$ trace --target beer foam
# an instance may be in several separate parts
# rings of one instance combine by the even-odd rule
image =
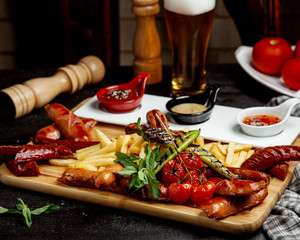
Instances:
[[[164,8],[170,11],[185,15],[196,15],[204,13],[210,11],[215,8],[215,0],[164,0]]]

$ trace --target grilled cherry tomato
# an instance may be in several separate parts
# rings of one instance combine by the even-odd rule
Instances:
[[[290,88],[294,90],[299,90],[300,88],[300,58],[294,58],[287,61],[282,70],[282,77],[286,85]]]
[[[300,39],[296,44],[296,46],[294,52],[294,57],[299,58],[300,58]]]
[[[215,183],[210,181],[208,181],[203,184],[204,185],[193,185],[191,192],[190,198],[194,204],[199,206],[203,201],[208,200],[212,198],[216,187]]]
[[[202,184],[206,182],[207,180],[207,179],[203,173],[201,174],[199,170],[190,170],[189,173],[186,173],[185,180],[184,182],[187,183],[194,184],[192,185],[198,184]]]
[[[175,160],[180,164],[181,163],[181,159],[188,168],[196,169],[200,169],[202,161],[199,155],[195,153],[187,152],[185,153],[181,153],[180,156],[176,156]]]
[[[161,174],[162,180],[167,186],[171,184],[172,183],[176,183],[180,181],[184,178],[185,174],[185,171],[182,165],[178,164],[175,160],[171,160],[165,164],[162,170],[162,176]]]
[[[182,184],[178,183],[173,183],[169,185],[168,190],[168,195],[170,200],[176,203],[181,204],[182,204],[187,201],[190,197],[192,186],[191,184],[185,183]]]
[[[262,39],[256,43],[253,47],[252,58],[252,62],[254,67],[261,72],[267,74],[280,74],[283,66],[287,60],[293,57],[293,52],[290,45],[284,39],[273,37],[268,37]]]

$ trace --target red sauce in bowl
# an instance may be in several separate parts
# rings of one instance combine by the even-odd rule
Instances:
[[[253,115],[245,117],[242,122],[245,124],[253,126],[266,126],[275,124],[280,122],[281,120],[281,119],[275,116],[271,115],[266,115],[263,114],[259,115]]]
[[[131,100],[136,98],[140,95],[139,94],[137,91],[129,89],[124,89],[126,90],[112,90],[103,95],[102,98],[109,101],[116,102],[127,100]]]

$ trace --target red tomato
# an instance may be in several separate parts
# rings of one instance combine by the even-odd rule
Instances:
[[[168,195],[170,200],[176,203],[181,204],[187,201],[190,197],[191,190],[192,186],[191,184],[183,183],[185,184],[173,183],[168,187]]]
[[[299,58],[300,58],[300,39],[296,44],[294,52],[294,57]]]
[[[194,204],[198,205],[199,206],[203,201],[208,200],[212,198],[216,187],[215,183],[211,182],[212,181],[208,181],[202,185],[194,185],[191,190],[191,193],[190,198]]]
[[[271,37],[267,37],[259,41],[254,45],[252,55],[252,62],[254,67],[261,72],[267,74],[280,74],[283,66],[287,60],[293,57],[293,52],[290,45],[283,39],[279,38]]]
[[[179,165],[175,160],[171,160],[165,164],[162,170],[162,176],[161,174],[162,180],[167,186],[173,183],[181,181],[185,175],[185,171],[182,165]]]
[[[197,184],[202,184],[206,182],[207,180],[207,179],[204,174],[202,174],[198,171],[194,170],[190,170],[188,174],[187,172],[185,179],[187,179],[183,182],[192,184],[194,185]]]
[[[195,169],[200,169],[202,161],[199,155],[195,153],[181,153],[180,156],[176,156],[175,160],[180,164],[182,158],[182,160],[187,167]]]
[[[286,64],[284,66],[282,70],[282,77],[284,81],[288,87],[294,90],[299,90],[300,88],[300,58],[295,58],[288,60]]]

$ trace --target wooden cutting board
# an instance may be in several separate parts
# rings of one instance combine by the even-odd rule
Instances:
[[[243,211],[239,213],[221,220],[216,220],[208,219],[205,214],[200,208],[196,208],[170,203],[161,203],[153,201],[145,201],[132,198],[133,197],[113,193],[94,189],[67,186],[57,181],[57,178],[60,177],[65,169],[64,167],[53,166],[44,164],[40,166],[41,175],[36,177],[18,177],[14,175],[8,170],[4,163],[0,168],[0,181],[7,185],[59,196],[98,204],[110,207],[117,208],[158,217],[182,222],[199,226],[236,234],[245,234],[250,233],[258,229],[263,223],[289,183],[297,163],[292,161],[289,165],[289,172],[287,178],[283,181],[276,178],[272,179],[268,188],[269,194],[263,203],[251,209]],[[99,123],[97,127],[110,137],[116,137],[124,133],[124,128],[120,126]],[[299,135],[292,145],[300,145],[300,137]]]

